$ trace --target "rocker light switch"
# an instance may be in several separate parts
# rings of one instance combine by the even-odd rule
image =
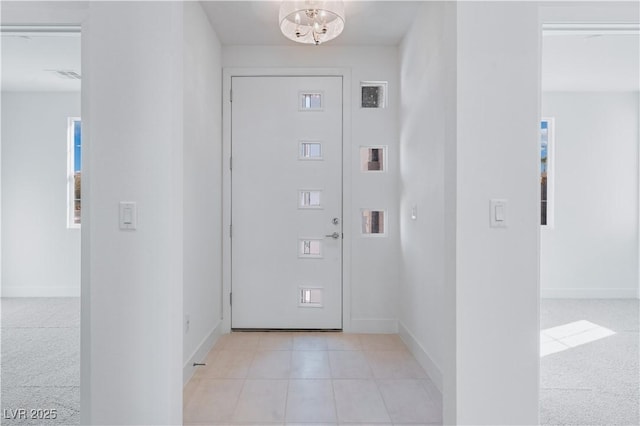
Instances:
[[[137,208],[135,202],[120,202],[119,207],[119,224],[121,230],[135,230],[137,226]]]
[[[493,228],[505,228],[507,225],[507,200],[503,199],[491,199],[490,202],[490,226]]]

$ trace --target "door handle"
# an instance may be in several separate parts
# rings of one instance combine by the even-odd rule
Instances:
[[[338,232],[334,232],[334,233],[327,235],[324,236],[326,237],[336,239],[340,238],[340,234]]]

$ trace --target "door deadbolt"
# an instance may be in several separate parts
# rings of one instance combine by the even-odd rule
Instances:
[[[331,220],[332,224],[337,225],[339,224],[339,218],[335,217]]]

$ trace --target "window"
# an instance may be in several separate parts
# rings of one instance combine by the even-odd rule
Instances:
[[[540,125],[540,171],[541,193],[541,225],[546,226],[551,226],[553,217],[553,207],[552,203],[553,197],[553,162],[554,122],[553,118],[542,118]]]
[[[361,231],[363,235],[372,236],[385,236],[385,211],[381,210],[361,209]]]
[[[321,111],[323,108],[323,92],[300,92],[300,98],[299,111]]]
[[[68,204],[68,228],[79,228],[81,221],[81,122],[80,118],[74,117],[68,119],[68,188],[67,192]]]
[[[361,84],[361,108],[386,108],[387,104],[386,94],[388,85],[386,81],[363,81]]]
[[[298,208],[303,209],[322,209],[321,200],[321,191],[307,190],[300,190],[299,193],[299,204]]]
[[[386,171],[386,146],[374,146],[364,147],[364,146],[360,148],[360,170],[363,172],[382,172]]]
[[[300,291],[299,304],[300,307],[322,307],[322,298],[323,288],[314,288],[302,287],[298,290]]]
[[[300,142],[299,147],[300,147],[299,154],[299,160],[322,160],[322,144],[318,142]]]
[[[299,241],[299,248],[298,257],[303,258],[322,258],[321,244],[321,240],[304,239]]]

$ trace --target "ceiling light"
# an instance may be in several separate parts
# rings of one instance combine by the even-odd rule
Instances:
[[[304,0],[296,0],[294,1],[284,0],[280,7],[279,20],[281,32],[288,38],[297,42],[316,45],[334,39],[343,31],[345,22],[344,5],[342,1]]]

